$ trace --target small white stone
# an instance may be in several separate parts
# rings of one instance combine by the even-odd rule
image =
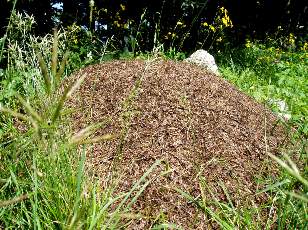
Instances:
[[[287,113],[277,113],[278,117],[279,117],[283,118],[287,120],[291,119],[291,114]]]
[[[284,119],[289,120],[291,118],[291,114],[290,114],[288,106],[286,102],[280,99],[271,99],[273,98],[269,99],[268,101],[270,105],[274,105],[278,110],[278,112],[276,114],[279,116],[277,117],[286,118]]]
[[[195,52],[188,58],[184,60],[184,61],[192,63],[202,67],[213,73],[217,75],[219,75],[218,68],[215,61],[214,57],[206,51],[201,49]]]

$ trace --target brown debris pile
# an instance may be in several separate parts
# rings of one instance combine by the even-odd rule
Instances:
[[[205,216],[199,213],[197,208],[179,195],[173,188],[180,188],[196,197],[200,196],[200,177],[204,178],[208,187],[219,200],[226,201],[226,196],[218,183],[224,184],[235,206],[247,204],[251,206],[251,201],[262,204],[267,198],[263,196],[255,196],[255,192],[258,188],[257,177],[273,173],[268,167],[268,158],[266,151],[275,152],[283,140],[280,125],[275,125],[276,117],[262,105],[257,103],[248,96],[240,92],[228,82],[188,63],[159,60],[149,62],[140,61],[115,61],[88,67],[78,72],[75,77],[85,73],[89,74],[82,86],[70,101],[68,105],[78,110],[74,115],[76,130],[94,122],[100,122],[109,117],[113,120],[97,134],[114,133],[121,134],[126,140],[121,142],[121,138],[95,145],[89,154],[90,170],[101,178],[103,186],[112,171],[112,163],[120,153],[120,158],[117,167],[123,176],[118,191],[128,191],[131,187],[157,159],[163,159],[161,166],[152,173],[153,177],[166,170],[171,170],[165,176],[161,176],[152,181],[135,205],[134,210],[149,218],[132,222],[131,228],[143,228],[163,212],[169,222],[175,223],[187,229],[210,228]],[[212,196],[207,191],[208,199]]]

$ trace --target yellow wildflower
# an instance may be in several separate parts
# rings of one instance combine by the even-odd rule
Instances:
[[[216,28],[212,25],[210,25],[209,28],[214,32],[216,32]]]
[[[204,22],[203,21],[202,26],[207,27],[208,25],[208,23],[206,22]]]
[[[290,33],[289,36],[288,41],[290,45],[294,45],[295,43],[295,37],[293,33]]]
[[[303,51],[308,51],[308,42],[305,42],[301,49]]]
[[[122,4],[120,4],[121,10],[124,11],[126,10],[126,6]]]
[[[222,19],[223,24],[227,27],[228,26],[228,22],[226,18],[224,16]]]
[[[114,21],[113,24],[118,27],[120,27],[121,26],[119,22],[118,21]]]
[[[248,39],[246,39],[245,47],[247,48],[251,48],[252,46],[252,44],[250,40]]]
[[[226,26],[224,27],[231,27],[232,29],[233,25],[233,24],[229,16],[228,17],[228,13],[227,9],[226,9],[223,7],[220,8],[220,9],[223,15],[222,19],[222,23]]]

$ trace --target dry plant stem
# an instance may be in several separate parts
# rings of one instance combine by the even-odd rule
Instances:
[[[121,165],[121,160],[123,153],[127,135],[129,131],[130,125],[133,118],[134,101],[135,101],[141,86],[143,80],[151,63],[155,61],[154,59],[152,60],[146,60],[145,65],[142,73],[136,81],[136,82],[133,88],[128,96],[124,101],[124,107],[122,113],[122,122],[123,120],[122,129],[119,138],[120,138],[119,143],[117,147],[116,155],[114,156],[111,168],[112,173],[110,178],[111,182],[120,176],[119,171],[119,167],[117,166]]]
[[[177,50],[180,50],[182,47],[184,43],[184,42],[189,35],[190,35],[190,31],[191,31],[194,25],[198,20],[200,15],[204,9],[207,4],[207,2],[205,2],[202,7],[198,13],[194,18],[191,24],[189,29],[185,34],[184,38],[182,39],[180,44],[178,45]]]
[[[29,198],[30,197],[26,194],[24,195],[22,195],[14,198],[10,200],[4,201],[0,201],[0,208],[1,208],[17,203],[25,200]]]

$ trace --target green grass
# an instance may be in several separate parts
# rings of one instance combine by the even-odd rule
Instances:
[[[256,44],[249,48],[245,48],[233,50],[218,57],[221,74],[240,89],[253,97],[258,101],[271,107],[275,112],[279,112],[275,104],[270,103],[270,99],[279,100],[283,100],[288,106],[288,112],[291,116],[290,123],[296,125],[300,134],[307,138],[308,134],[308,76],[308,51],[284,51],[278,48],[271,47],[267,48],[263,45]]]

